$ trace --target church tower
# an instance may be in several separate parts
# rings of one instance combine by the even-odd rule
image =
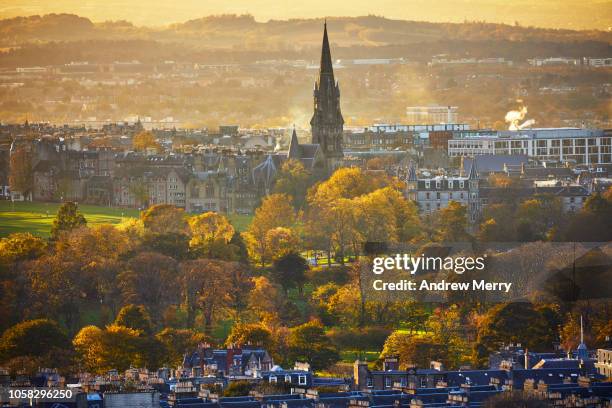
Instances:
[[[310,122],[311,126],[312,140],[312,144],[318,144],[330,170],[333,170],[339,160],[343,157],[342,142],[344,121],[341,113],[340,104],[340,92],[338,84],[335,80],[334,76],[326,23],[325,22],[324,29],[320,66],[319,77],[314,86],[314,113]]]

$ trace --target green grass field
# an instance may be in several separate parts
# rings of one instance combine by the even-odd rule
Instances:
[[[0,201],[0,237],[19,232],[29,232],[36,235],[48,238],[52,223],[60,204],[58,203],[20,202]],[[103,224],[106,223],[115,224],[121,222],[125,218],[139,216],[139,211],[134,209],[116,208],[112,208],[88,205],[79,205],[79,209],[85,216],[89,225]],[[248,215],[230,215],[229,218],[233,225],[240,231],[244,231],[248,226],[252,217]]]

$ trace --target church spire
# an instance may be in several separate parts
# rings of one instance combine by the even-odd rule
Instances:
[[[337,83],[335,82],[330,48],[326,21],[325,23],[323,35],[319,75],[316,82],[313,94],[314,98],[314,112],[311,120],[312,144],[318,144],[324,157],[327,159],[328,169],[335,168],[333,161],[343,157],[342,144],[343,127],[344,121],[341,113],[340,104],[340,91]]]
[[[319,85],[322,81],[322,75],[330,75],[332,80],[332,84],[334,83],[333,79],[334,77],[333,70],[333,66],[330,49],[327,30],[327,25],[325,20],[324,27],[324,31],[323,36],[321,57],[320,66],[320,72]]]

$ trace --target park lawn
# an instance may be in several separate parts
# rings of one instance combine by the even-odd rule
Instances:
[[[342,350],[340,352],[341,362],[352,363],[356,360],[359,359],[363,360],[364,359],[369,362],[375,362],[380,356],[380,351],[363,351],[361,352],[353,350]]]
[[[19,232],[28,232],[41,237],[48,237],[50,233],[52,222],[61,203],[25,202],[0,201],[0,237]],[[84,215],[89,225],[108,224],[119,224],[123,219],[132,217],[137,218],[140,212],[136,209],[116,208],[88,205],[79,205],[79,209]],[[252,218],[248,215],[231,215],[228,217],[238,231],[245,231]]]

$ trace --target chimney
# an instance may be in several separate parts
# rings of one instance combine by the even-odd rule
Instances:
[[[363,390],[367,389],[367,379],[369,375],[369,371],[367,363],[368,362],[357,360],[354,363],[354,369],[353,373],[354,381],[354,386],[356,390]]]
[[[449,124],[453,122],[452,119],[452,113],[451,106],[448,106],[447,109],[447,123]]]
[[[526,347],[524,354],[524,367],[525,369],[529,369],[530,368],[529,359],[528,350]]]

